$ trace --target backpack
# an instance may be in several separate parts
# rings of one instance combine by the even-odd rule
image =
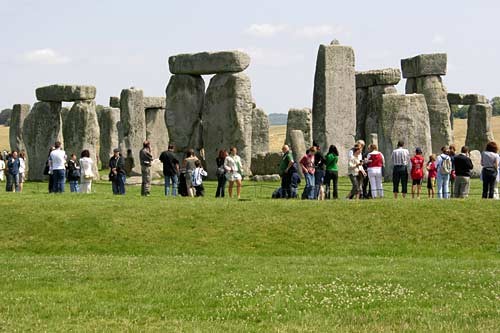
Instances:
[[[452,165],[451,158],[447,157],[448,158],[442,159],[440,167],[440,174],[445,175],[451,174],[452,169]]]

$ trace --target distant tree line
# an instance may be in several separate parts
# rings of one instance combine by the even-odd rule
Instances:
[[[463,119],[467,119],[468,111],[469,107],[468,105],[464,105],[453,110],[454,114],[454,118]],[[491,104],[493,109],[492,111],[492,115],[495,116],[500,116],[500,97],[495,97],[490,100],[490,104]]]

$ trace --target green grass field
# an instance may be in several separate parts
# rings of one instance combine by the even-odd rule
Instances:
[[[474,181],[473,198],[466,200],[411,200],[349,201],[345,200],[318,202],[268,199],[276,184],[245,184],[242,201],[212,198],[215,184],[207,183],[207,198],[163,198],[162,187],[154,187],[152,197],[141,198],[137,187],[129,187],[125,197],[111,196],[109,183],[104,182],[94,186],[96,193],[89,195],[48,195],[45,183],[27,183],[24,194],[0,193],[1,220],[0,249],[0,332],[35,331],[60,332],[72,331],[241,332],[375,332],[388,331],[497,332],[500,325],[500,201],[481,201],[478,197],[480,182]],[[347,189],[347,181],[343,178],[341,189]]]

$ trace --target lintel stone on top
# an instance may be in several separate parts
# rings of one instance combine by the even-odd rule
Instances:
[[[83,100],[91,100],[95,99],[96,93],[96,86],[77,85],[55,84],[51,85],[42,87],[36,89],[36,96],[39,101],[54,102],[71,102]]]

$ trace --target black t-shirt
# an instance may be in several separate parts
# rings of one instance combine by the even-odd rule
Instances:
[[[160,160],[163,164],[163,172],[165,176],[172,176],[177,174],[177,166],[179,163],[172,151],[165,151],[163,152],[162,152],[159,158]]]

